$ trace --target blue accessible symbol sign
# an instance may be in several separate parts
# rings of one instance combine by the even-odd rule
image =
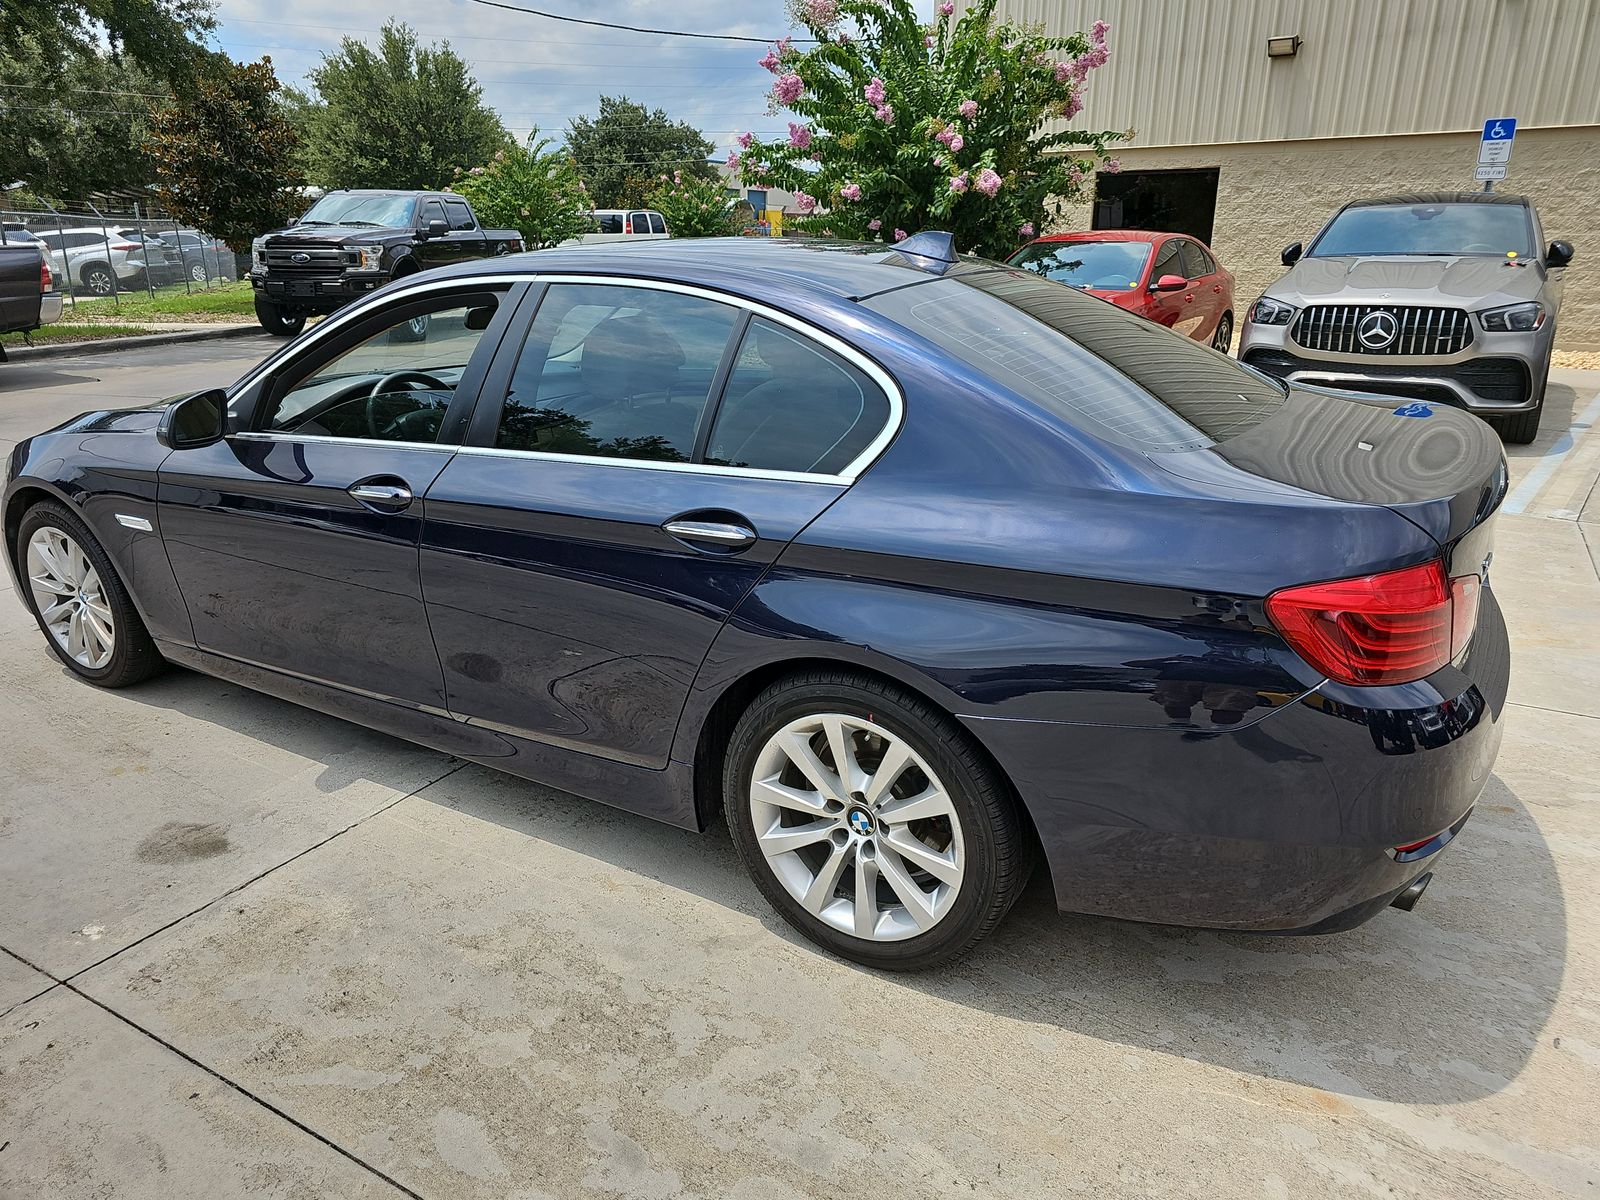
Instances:
[[[1424,418],[1433,416],[1433,410],[1428,404],[1420,402],[1415,402],[1393,409],[1393,415],[1405,417]]]
[[[1511,154],[1517,123],[1516,118],[1495,118],[1485,122],[1482,134],[1475,178],[1482,182],[1504,179]]]

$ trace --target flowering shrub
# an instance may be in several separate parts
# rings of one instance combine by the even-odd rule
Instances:
[[[1001,256],[1015,248],[1022,228],[1038,228],[1078,191],[1121,134],[1048,127],[1081,111],[1087,76],[1109,58],[1106,23],[1068,37],[1045,37],[1035,29],[993,19],[997,0],[978,0],[957,22],[952,2],[939,3],[933,25],[920,24],[910,0],[791,0],[791,14],[818,43],[808,50],[781,39],[760,62],[776,77],[772,101],[801,119],[789,124],[789,136],[768,142],[745,133],[729,162],[750,186],[777,186],[796,193],[800,228],[844,236],[900,240],[908,231],[939,227],[953,233],[961,250]]]
[[[593,230],[592,206],[574,163],[565,152],[546,151],[551,139],[536,140],[539,130],[532,130],[525,146],[514,146],[497,152],[488,164],[457,173],[453,188],[467,198],[484,227],[514,228],[521,232],[528,249],[547,248]]]
[[[664,214],[670,235],[676,237],[702,237],[728,235],[735,232],[729,202],[720,179],[708,180],[679,171],[670,176],[660,175],[656,189],[647,195],[646,204]]]

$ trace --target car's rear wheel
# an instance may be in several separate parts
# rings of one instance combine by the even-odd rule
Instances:
[[[1494,416],[1486,418],[1505,443],[1512,444],[1529,444],[1535,440],[1540,426],[1542,415],[1542,402],[1538,407],[1525,412],[1501,416]]]
[[[80,280],[84,287],[93,294],[99,296],[109,296],[116,290],[116,279],[109,267],[101,264],[92,264],[81,271]]]
[[[1219,320],[1211,342],[1212,347],[1225,354],[1230,354],[1233,329],[1233,319],[1231,313],[1224,313]]]
[[[53,652],[75,674],[102,687],[117,688],[140,682],[160,669],[164,663],[103,549],[73,512],[51,500],[36,504],[22,516],[16,550],[27,600]]]
[[[931,705],[882,681],[841,672],[812,672],[777,682],[759,695],[736,725],[725,760],[723,802],[739,857],[767,899],[798,931],[829,950],[869,966],[908,970],[930,967],[965,952],[993,929],[1015,901],[1031,868],[1032,846],[1006,783],[958,724]]]
[[[254,305],[258,321],[265,330],[274,336],[291,337],[297,334],[305,327],[306,319],[305,314],[289,315],[276,303],[268,299],[257,297]]]
[[[203,284],[208,282],[208,276],[205,264],[201,263],[194,263],[189,268],[189,276],[192,282],[201,283]]]

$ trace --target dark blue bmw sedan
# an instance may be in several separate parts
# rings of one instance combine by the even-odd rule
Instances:
[[[1488,580],[1494,517],[1507,483],[1501,446],[1480,419],[1447,408],[1287,386],[1094,298],[999,264],[953,255],[948,236],[923,233],[895,247],[743,240],[588,247],[462,265],[399,281],[315,327],[233,384],[147,409],[90,412],[13,449],[2,503],[8,564],[53,653],[86,682],[120,688],[174,662],[681,827],[706,828],[722,813],[757,888],[806,937],[876,967],[922,968],[968,949],[1001,920],[1042,858],[1062,910],[1227,929],[1328,933],[1416,900],[1483,788],[1498,747],[1509,669],[1506,632]]]

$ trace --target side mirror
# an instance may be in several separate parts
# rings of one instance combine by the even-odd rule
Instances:
[[[1152,290],[1159,292],[1164,292],[1182,290],[1188,286],[1188,281],[1182,276],[1171,274],[1163,274],[1152,285]]]
[[[213,444],[223,439],[226,431],[227,399],[222,389],[212,389],[184,397],[169,405],[163,413],[157,428],[157,439],[160,444],[174,450],[197,448]]]
[[[1285,247],[1281,254],[1281,262],[1286,267],[1292,267],[1303,255],[1303,245],[1297,242]]]
[[[431,219],[426,222],[423,232],[425,238],[432,239],[446,237],[450,232],[448,222],[438,219]]]
[[[1564,267],[1571,263],[1574,253],[1574,248],[1569,242],[1557,240],[1551,242],[1548,248],[1546,258],[1546,266],[1552,268]]]

